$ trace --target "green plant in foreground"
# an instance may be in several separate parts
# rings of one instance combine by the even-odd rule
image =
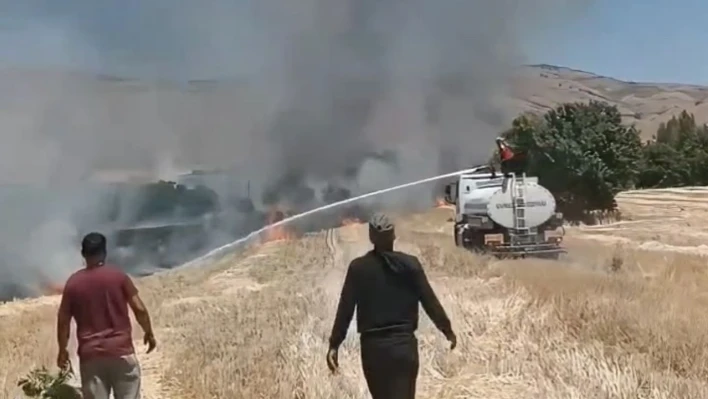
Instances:
[[[73,375],[71,369],[59,371],[56,375],[52,373],[45,367],[40,367],[32,370],[24,377],[19,380],[17,384],[22,390],[25,396],[29,398],[48,399],[81,399],[80,393],[68,383]]]

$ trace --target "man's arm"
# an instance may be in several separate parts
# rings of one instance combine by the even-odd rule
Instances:
[[[419,291],[419,299],[426,313],[430,318],[438,329],[448,338],[452,335],[452,330],[451,323],[445,311],[432,288],[421,264],[419,260],[415,257],[413,271],[414,273],[416,285]]]
[[[70,335],[70,325],[72,317],[71,301],[69,292],[66,286],[65,286],[63,291],[60,305],[58,310],[57,321],[57,340],[59,351],[66,351],[68,347],[68,343]]]
[[[353,264],[350,264],[348,269],[340,296],[338,307],[332,331],[329,340],[330,344],[330,348],[337,348],[341,345],[345,338],[355,310],[356,304]]]
[[[140,297],[137,289],[129,276],[126,275],[123,286],[125,297],[128,298],[128,303],[135,316],[136,320],[146,335],[152,336],[153,332],[150,317],[147,309]]]

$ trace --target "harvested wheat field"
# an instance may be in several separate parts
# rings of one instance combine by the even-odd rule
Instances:
[[[419,255],[459,337],[459,345],[452,353],[427,317],[421,317],[419,398],[708,398],[708,271],[699,246],[701,220],[708,220],[703,201],[708,198],[708,190],[682,189],[624,193],[617,198],[625,215],[631,219],[605,226],[570,228],[567,243],[570,252],[563,261],[521,260],[497,261],[456,249],[450,236],[450,210],[442,208],[398,219],[398,248]],[[144,356],[142,345],[138,346],[144,370],[145,397],[170,399],[243,398],[332,399],[367,398],[366,386],[360,368],[354,324],[340,353],[341,375],[330,376],[324,361],[327,340],[347,262],[368,248],[365,225],[351,225],[297,240],[281,240],[254,247],[201,268],[182,269],[137,280],[152,312],[159,344],[157,352]],[[35,365],[52,365],[55,354],[54,314],[58,300],[57,296],[0,305],[0,363],[0,398],[15,398],[15,380]]]

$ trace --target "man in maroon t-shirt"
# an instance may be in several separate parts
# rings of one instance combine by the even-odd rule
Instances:
[[[153,352],[156,345],[148,312],[129,276],[119,269],[104,264],[107,252],[105,236],[99,233],[90,233],[83,238],[81,251],[87,267],[74,273],[65,284],[58,314],[58,340],[59,352],[56,364],[61,368],[69,368],[68,344],[71,318],[75,319],[83,399],[108,399],[112,390],[115,399],[140,399],[140,367],[136,358],[132,340],[132,330],[128,310],[130,306],[144,333],[144,342],[148,347],[147,353]]]

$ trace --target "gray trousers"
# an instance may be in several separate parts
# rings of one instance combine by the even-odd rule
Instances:
[[[101,358],[82,362],[80,366],[80,371],[83,399],[109,399],[111,391],[114,399],[140,399],[141,373],[140,366],[135,355],[113,358]]]

